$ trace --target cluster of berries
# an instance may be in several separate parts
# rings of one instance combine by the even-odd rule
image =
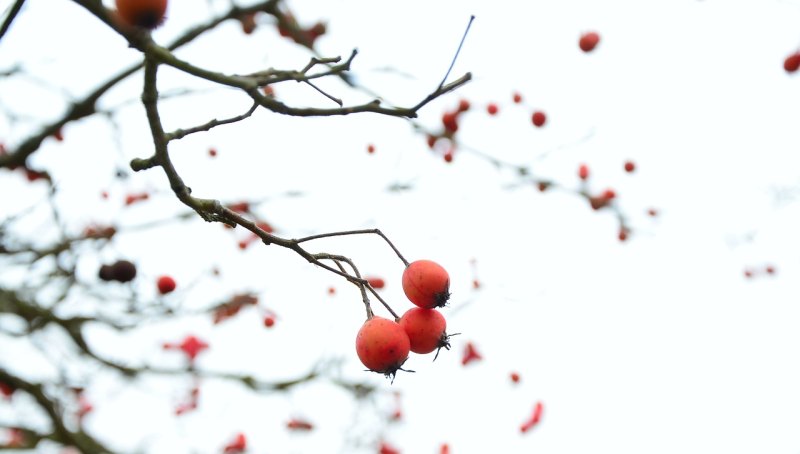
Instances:
[[[391,376],[401,369],[410,352],[425,354],[444,348],[449,349],[449,337],[446,333],[446,320],[436,308],[444,306],[449,298],[449,275],[443,267],[431,260],[418,260],[408,265],[402,276],[402,287],[409,300],[417,306],[409,310],[401,317],[395,321],[372,315],[359,330],[356,340],[356,349],[359,359],[369,370]]]

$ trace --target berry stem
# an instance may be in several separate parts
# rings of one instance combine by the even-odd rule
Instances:
[[[363,229],[359,230],[354,230],[335,232],[324,233],[305,237],[293,240],[293,242],[297,244],[317,239],[340,236],[367,234],[375,234],[380,236],[392,249],[405,266],[409,266],[409,263],[395,246],[383,232],[379,229]]]

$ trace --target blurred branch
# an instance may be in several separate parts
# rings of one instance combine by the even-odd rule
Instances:
[[[42,384],[30,382],[0,367],[0,381],[9,385],[14,389],[29,394],[40,408],[46,413],[53,426],[53,433],[51,437],[57,440],[65,446],[73,446],[86,453],[107,453],[111,451],[89,435],[82,431],[72,431],[67,428],[62,414],[63,410],[57,401],[48,397]]]
[[[8,14],[0,27],[0,41],[2,39],[21,10],[25,0],[16,0],[9,10]]]

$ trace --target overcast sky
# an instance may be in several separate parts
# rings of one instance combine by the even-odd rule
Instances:
[[[329,56],[360,52],[352,68],[357,79],[397,105],[414,105],[441,81],[471,13],[477,16],[450,78],[472,71],[474,82],[423,109],[420,123],[438,129],[440,115],[464,97],[474,105],[458,131],[464,146],[447,165],[404,120],[367,115],[309,121],[259,113],[245,122],[181,141],[172,149],[177,166],[197,195],[229,200],[266,198],[259,211],[286,237],[347,229],[380,227],[410,260],[432,258],[449,269],[453,284],[453,304],[444,310],[455,347],[433,363],[426,357],[413,356],[407,364],[416,374],[399,374],[394,383],[367,376],[383,387],[401,392],[405,420],[380,434],[404,453],[433,453],[446,441],[454,452],[797,453],[800,399],[798,276],[800,167],[800,76],[785,73],[782,60],[800,47],[800,1],[458,1],[383,3],[350,0],[320,1],[289,1],[301,23],[329,20],[329,34],[320,39],[319,50]],[[364,313],[356,289],[289,253],[260,246],[241,253],[230,231],[200,223],[164,227],[156,241],[142,242],[151,231],[122,236],[104,256],[137,255],[146,277],[171,272],[180,282],[200,281],[183,295],[199,307],[242,287],[260,292],[281,319],[273,332],[254,326],[255,313],[214,329],[206,319],[149,329],[129,340],[96,331],[108,353],[161,361],[160,342],[192,332],[206,336],[213,345],[202,365],[280,377],[303,373],[317,358],[342,358],[347,377],[365,378],[352,346]],[[187,384],[163,386],[151,382],[125,393],[119,381],[107,380],[96,386],[97,411],[86,427],[111,434],[124,446],[136,446],[142,433],[152,433],[150,452],[177,453],[189,444],[201,452],[214,452],[238,430],[252,438],[253,452],[325,452],[339,450],[343,431],[369,431],[371,422],[351,419],[355,411],[347,396],[322,384],[306,387],[286,396],[250,398],[240,390],[210,383],[199,413],[176,421],[169,410]],[[154,169],[116,182],[112,169],[134,157],[146,157],[151,147],[138,97],[140,74],[102,100],[107,108],[118,106],[119,135],[100,119],[67,126],[64,143],[47,142],[34,161],[51,166],[71,210],[66,221],[78,231],[88,221],[116,220],[128,226],[183,209],[169,196],[164,176]],[[78,96],[139,56],[69,1],[31,1],[0,45],[0,70],[24,57],[30,71]],[[212,69],[243,73],[269,67],[302,68],[309,55],[278,40],[269,24],[247,38],[235,23],[179,52],[180,56]],[[586,162],[592,170],[591,191],[613,187],[634,232],[620,244],[613,213],[591,210],[585,200],[561,189],[542,194],[509,171],[497,168],[467,148],[531,168],[535,174],[577,190],[577,165]],[[376,237],[322,240],[317,249],[353,257],[366,273],[387,278],[386,298],[401,312],[410,307],[400,288],[401,264]],[[181,101],[163,102],[162,113],[169,130],[246,111],[247,101],[228,90],[215,89]],[[2,108],[53,120],[63,108],[33,82],[0,82]],[[153,36],[163,44],[208,14],[207,3],[171,1],[168,21]],[[119,198],[132,189],[157,191],[149,207],[124,209],[97,198],[100,188]],[[317,93],[296,84],[274,87],[286,102],[325,104]],[[0,116],[0,139],[15,144],[39,123],[12,124]],[[291,414],[312,419],[318,428],[307,436],[288,435],[281,427]],[[164,69],[160,88],[210,88]],[[542,424],[523,436],[518,430],[540,399],[545,406]],[[602,36],[597,50],[586,55],[577,48],[580,34],[591,29]],[[3,216],[42,196],[41,192],[0,201]],[[459,361],[466,341],[474,342],[485,358],[464,368]],[[321,84],[348,102],[359,102],[363,96],[332,82]],[[1,175],[0,193],[21,193],[26,183]],[[126,408],[140,430],[119,431],[120,408]],[[549,114],[545,129],[532,128],[529,114],[536,108]],[[198,278],[212,264],[224,269],[221,282]],[[490,101],[499,104],[499,115],[490,118],[483,110]],[[98,259],[86,259],[85,276],[92,276]],[[638,164],[633,175],[622,171],[626,159]],[[509,372],[520,372],[522,383],[511,386]],[[525,97],[522,106],[510,102],[515,90]],[[204,153],[212,145],[221,152],[215,161]],[[411,185],[407,192],[388,191],[396,183]],[[760,272],[769,264],[778,270],[773,277]],[[292,190],[304,191],[301,198],[281,195]],[[757,270],[754,279],[744,279],[744,269]],[[483,288],[470,288],[476,275]]]

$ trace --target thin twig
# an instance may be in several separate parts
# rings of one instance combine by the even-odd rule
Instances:
[[[469,21],[462,37],[459,44],[455,54],[447,71],[444,77],[439,85],[439,90],[443,87],[459,55],[466,38],[466,37],[475,18],[475,16],[471,14]]]
[[[26,0],[16,0],[10,9],[8,14],[0,27],[0,41],[8,30],[20,11],[25,1]]]

